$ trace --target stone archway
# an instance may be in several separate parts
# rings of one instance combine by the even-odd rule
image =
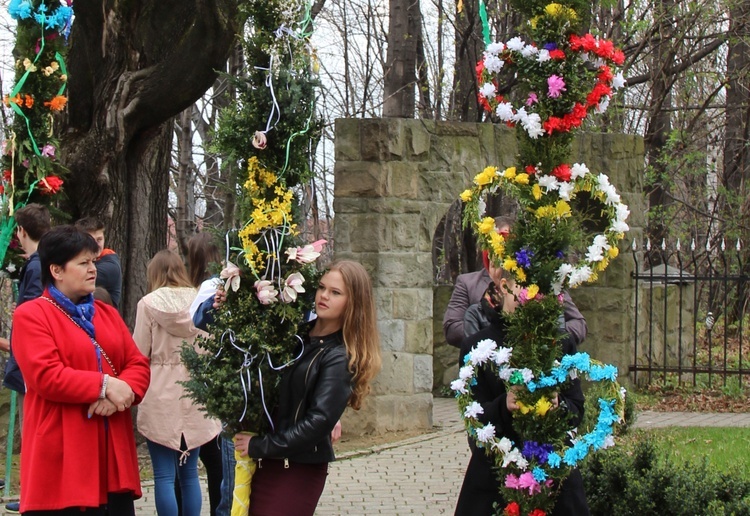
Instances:
[[[514,165],[517,151],[515,132],[507,127],[484,123],[464,123],[398,119],[338,119],[335,128],[334,251],[337,258],[353,259],[365,264],[374,281],[383,355],[383,369],[373,387],[373,394],[360,412],[347,411],[345,424],[356,432],[368,433],[432,428],[433,348],[443,340],[441,327],[433,322],[443,315],[433,313],[434,272],[432,256],[434,231],[450,206],[478,172],[488,165],[503,167]],[[640,138],[621,135],[582,135],[574,155],[607,172],[630,203],[628,192],[640,192],[640,174],[643,169],[643,147]],[[637,208],[641,219],[632,226],[642,227],[643,211]]]

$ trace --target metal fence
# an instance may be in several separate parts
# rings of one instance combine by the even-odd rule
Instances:
[[[745,334],[748,296],[748,265],[741,242],[728,246],[722,240],[716,245],[707,244],[699,247],[693,240],[686,252],[678,241],[671,249],[664,242],[659,249],[652,249],[649,242],[640,250],[634,242],[631,249],[635,265],[635,331],[633,360],[630,369],[632,381],[641,385],[655,382],[713,388],[720,387],[741,388],[750,383],[750,345]]]

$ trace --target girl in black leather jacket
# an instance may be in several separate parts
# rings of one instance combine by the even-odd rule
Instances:
[[[258,468],[252,479],[249,515],[298,516],[313,515],[326,481],[328,463],[335,459],[331,439],[331,432],[347,406],[359,409],[370,388],[369,384],[380,369],[380,352],[371,282],[364,268],[356,261],[340,261],[333,264],[321,279],[315,297],[317,318],[300,329],[299,335],[305,344],[303,354],[284,374],[281,382],[279,404],[274,413],[275,432],[261,437],[236,436],[236,449],[258,460]]]

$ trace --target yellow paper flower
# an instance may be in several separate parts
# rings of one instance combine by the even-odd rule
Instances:
[[[618,247],[614,246],[613,246],[609,248],[608,253],[609,257],[612,259],[616,258],[619,254],[619,250]]]
[[[532,29],[536,29],[537,27],[538,22],[539,18],[540,17],[536,16],[532,18],[528,22]]]
[[[460,197],[463,202],[470,202],[473,196],[472,190],[468,189],[460,193]]]
[[[485,168],[482,172],[475,177],[474,182],[479,186],[484,186],[491,183],[496,175],[497,169],[498,168],[490,166]]]
[[[607,267],[609,263],[609,259],[605,258],[604,259],[597,263],[596,269],[599,273],[600,272],[604,271]]]
[[[30,59],[26,58],[23,61],[23,65],[26,71],[34,72],[38,69],[37,68]]]
[[[514,271],[518,269],[517,263],[514,259],[509,257],[504,260],[503,265],[503,269],[507,271]]]
[[[533,407],[527,405],[519,401],[515,401],[519,408],[519,410],[523,415],[527,414],[533,410]]]
[[[496,233],[495,224],[495,220],[491,217],[486,217],[477,225],[478,230],[481,234],[488,235],[486,234]]]
[[[520,268],[516,268],[515,273],[516,277],[519,282],[523,283],[525,282],[527,278],[525,272]]]
[[[536,402],[535,407],[535,413],[540,416],[545,416],[550,409],[552,408],[552,404],[547,398],[543,396]]]
[[[551,217],[555,216],[556,211],[554,206],[543,206],[536,209],[535,214],[538,219]]]
[[[534,184],[532,188],[532,196],[533,196],[535,200],[540,200],[543,194],[542,189],[539,184]]]
[[[503,177],[509,180],[513,180],[515,178],[516,174],[516,167],[507,167],[503,173]]]
[[[564,17],[571,20],[576,20],[577,16],[576,12],[571,8],[562,5],[557,3],[549,3],[545,8],[545,13],[550,16],[555,18],[560,17]]]
[[[557,217],[562,218],[569,217],[571,214],[571,210],[570,205],[565,201],[561,200],[557,202],[555,209]]]
[[[516,183],[525,185],[529,184],[529,175],[526,173],[520,173],[522,174],[518,174],[515,178]]]
[[[539,292],[539,287],[535,284],[531,284],[527,289],[527,298],[529,299],[533,299],[537,296]]]

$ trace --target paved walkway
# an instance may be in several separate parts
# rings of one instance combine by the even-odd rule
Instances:
[[[319,504],[316,515],[362,515],[366,514],[403,515],[411,514],[426,515],[452,514],[468,460],[468,447],[454,399],[436,398],[434,402],[434,431],[398,442],[340,455],[339,460],[332,464],[326,487]],[[750,414],[734,414],[675,412],[641,412],[634,427],[639,428],[656,428],[670,426],[750,427]],[[147,481],[144,485],[144,497],[136,503],[138,515],[155,516],[153,484]],[[202,515],[209,516],[208,504],[203,481],[204,499]]]
[[[435,427],[433,432],[398,442],[340,455],[338,460],[332,464],[325,489],[315,515],[327,516],[376,514],[391,515],[431,515],[452,514],[469,457],[467,441],[454,398],[436,398],[434,402],[433,419]],[[638,428],[654,428],[668,426],[729,426],[750,427],[750,414],[728,414],[641,412],[634,426]],[[144,497],[138,504],[139,514],[154,515],[152,489],[144,485]],[[204,508],[209,507],[204,500]],[[209,515],[205,509],[202,514]]]

